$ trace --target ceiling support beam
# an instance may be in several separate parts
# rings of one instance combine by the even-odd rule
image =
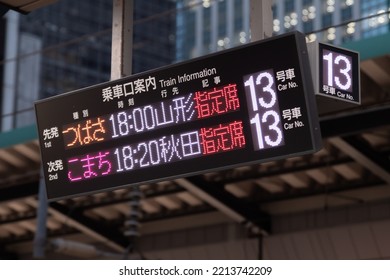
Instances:
[[[112,228],[105,227],[102,224],[92,220],[85,216],[81,213],[77,211],[73,211],[65,206],[61,204],[55,202],[50,204],[49,213],[57,218],[64,223],[69,225],[69,226],[73,227],[96,240],[97,241],[111,248],[115,251],[119,253],[124,253],[128,244],[128,239],[124,237],[121,233]]]
[[[388,158],[387,159],[380,154],[375,151],[366,143],[353,137],[346,137],[343,139],[339,137],[329,139],[329,142],[348,155],[352,158],[357,162],[369,170],[374,174],[390,185],[390,175],[389,170],[390,162]]]
[[[224,186],[217,184],[208,185],[199,175],[194,177],[177,179],[174,181],[191,193],[205,201],[215,208],[229,217],[233,220],[252,229],[254,233],[260,233],[266,235],[270,232],[270,216],[259,209],[254,205],[240,199],[225,191]]]
[[[60,222],[79,231],[119,253],[124,253],[128,242],[126,238],[111,228],[105,228],[96,222],[82,215],[76,211],[73,211],[65,206],[61,204],[54,202],[50,204],[48,210],[48,214],[56,218]],[[28,204],[38,208],[38,201],[33,198],[28,198]]]

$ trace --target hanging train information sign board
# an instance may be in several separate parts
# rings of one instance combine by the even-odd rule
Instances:
[[[138,184],[148,183],[228,168],[296,156],[316,152],[320,146],[320,132],[308,57],[304,35],[294,32],[200,58],[98,85],[39,101],[35,104],[44,173],[46,182],[48,199],[53,200]]]

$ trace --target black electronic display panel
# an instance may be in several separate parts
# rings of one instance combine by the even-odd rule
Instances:
[[[320,146],[320,132],[305,39],[301,33],[295,32],[257,42],[211,55],[72,92],[36,102],[36,111],[45,180],[48,199],[53,200],[136,184],[155,182],[213,170],[257,163],[315,152]]]
[[[361,104],[360,91],[360,64],[359,53],[357,52],[327,44],[320,43],[318,44],[319,52],[319,94],[345,101],[358,104]]]

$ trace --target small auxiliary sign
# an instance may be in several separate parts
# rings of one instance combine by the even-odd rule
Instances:
[[[309,48],[311,60],[311,65],[313,73],[316,94],[333,98],[340,100],[357,104],[361,104],[360,83],[360,62],[359,53],[354,51],[322,43],[314,42],[309,44]]]

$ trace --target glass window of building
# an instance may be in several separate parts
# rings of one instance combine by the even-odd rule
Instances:
[[[275,3],[272,5],[273,21],[273,35],[278,35],[280,33],[281,29],[280,20],[278,18],[278,14],[277,3]]]
[[[389,31],[389,16],[388,11],[390,11],[390,4],[388,0],[373,0],[369,1],[361,1],[361,17],[367,17],[372,16],[362,22],[362,37],[365,38],[379,35],[385,33]]]
[[[227,1],[225,0],[223,0],[218,3],[218,37],[221,41],[222,40],[226,37],[227,32],[226,28],[227,26],[226,22],[227,6]]]
[[[285,0],[284,5],[284,15],[285,13],[284,20],[284,28],[286,32],[294,30],[298,24],[298,19],[299,21],[298,14],[295,10],[294,1],[295,0]]]
[[[321,41],[333,43],[333,42],[336,38],[336,29],[332,27],[334,20],[335,4],[335,0],[325,0],[327,1],[322,1],[321,22],[322,27],[324,28],[328,28],[326,31],[322,32]]]
[[[316,8],[312,0],[304,0],[303,3],[303,7],[301,17],[303,24],[303,32],[305,33],[309,33],[313,31],[314,29],[314,20],[316,17]]]
[[[355,26],[356,26],[355,22],[350,22],[349,21],[353,19],[353,7],[354,1],[352,0],[343,0],[341,4],[341,19],[342,23],[346,23],[349,22],[349,23],[344,25],[341,27],[342,31],[342,39],[341,37],[342,43],[344,43],[353,40],[356,31]]]
[[[246,43],[248,38],[247,37],[245,31],[244,33],[244,28],[243,19],[244,21],[243,14],[243,5],[241,0],[234,0],[234,6],[233,10],[234,16],[234,22],[233,33],[234,31],[233,37],[234,35],[233,44],[236,45]]]

